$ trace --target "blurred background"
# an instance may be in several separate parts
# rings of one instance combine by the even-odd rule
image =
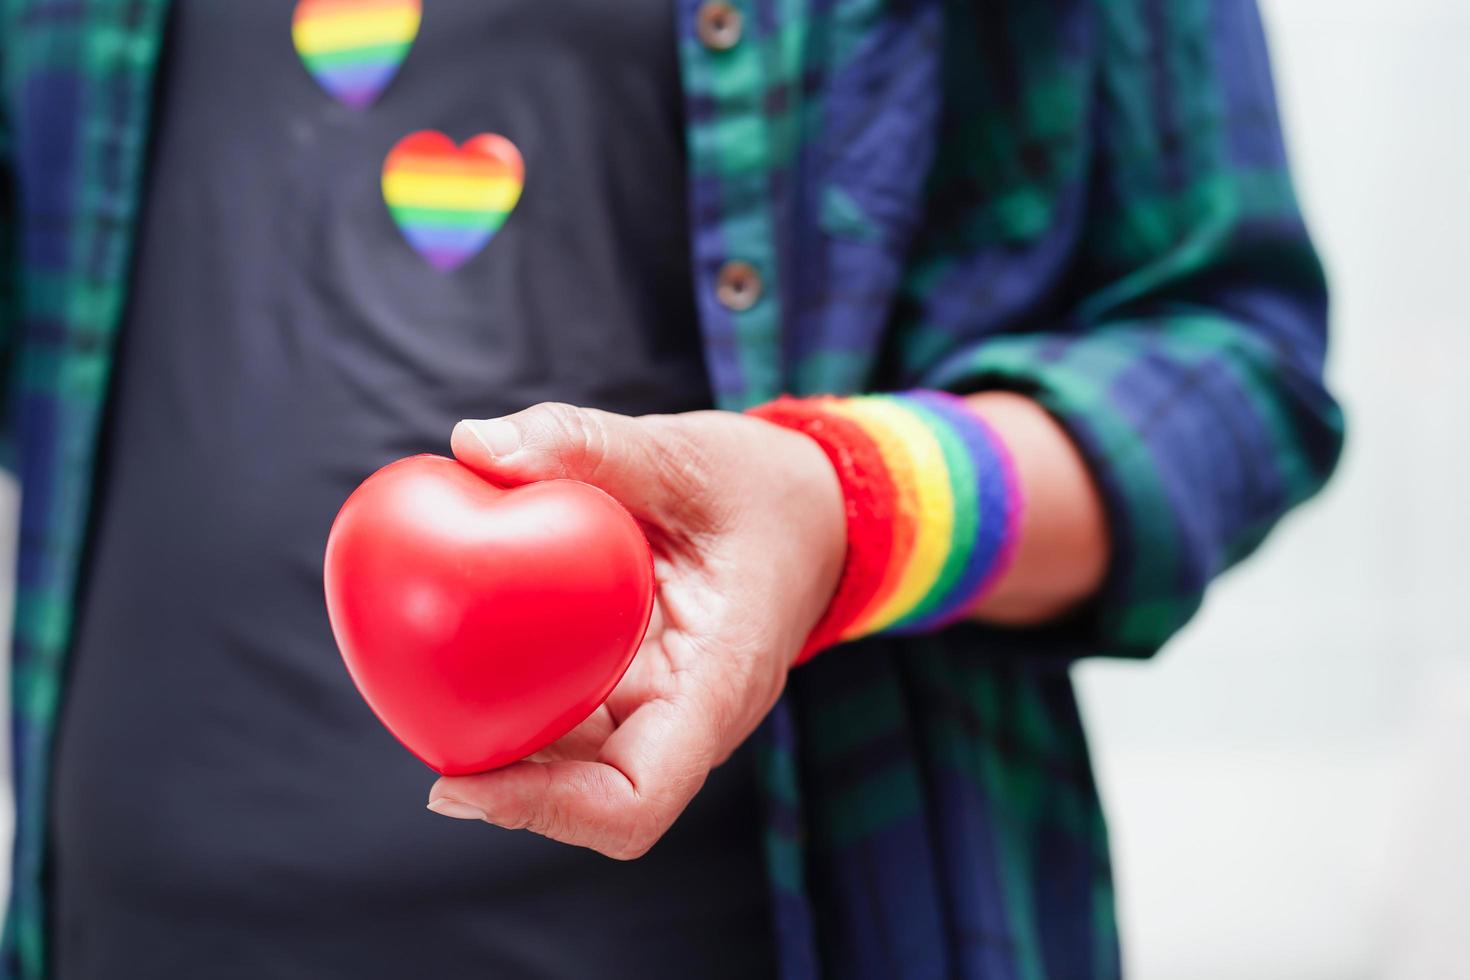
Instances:
[[[1093,662],[1077,668],[1114,842],[1127,973],[1133,980],[1441,980],[1470,976],[1470,630],[1463,611],[1470,602],[1470,435],[1470,64],[1470,6],[1460,0],[1262,0],[1300,192],[1332,277],[1336,302],[1330,376],[1349,412],[1350,438],[1343,467],[1323,498],[1292,518],[1261,554],[1218,584],[1201,616],[1158,660],[1142,663]],[[0,628],[8,622],[16,494],[0,485]],[[11,815],[0,809],[0,841],[9,837]]]

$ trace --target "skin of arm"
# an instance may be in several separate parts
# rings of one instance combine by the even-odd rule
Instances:
[[[1103,501],[1083,458],[1063,427],[1034,400],[1010,392],[990,392],[969,396],[968,405],[992,427],[1012,453],[1026,503],[1016,553],[1008,571],[969,613],[975,620],[1008,626],[1038,626],[1065,614],[1094,595],[1102,583],[1109,564],[1110,542]]]
[[[846,554],[846,517],[838,478],[822,449],[807,436],[743,414],[715,411],[633,418],[559,404],[543,404],[502,419],[460,422],[451,435],[457,459],[502,486],[555,478],[581,479],[612,494],[641,522],[654,552],[657,595],[648,633],[628,672],[605,704],[568,736],[529,759],[482,775],[440,778],[430,790],[429,809],[447,816],[524,829],[624,860],[641,856],[669,829],[709,774],[749,736],[781,695],[789,668],[835,592]],[[1068,435],[1042,407],[1020,395],[990,391],[967,400],[1011,450],[1026,503],[1013,563],[969,615],[977,620],[1016,628],[1044,623],[1069,611],[1095,593],[1108,566],[1109,542],[1102,504],[1090,474]]]

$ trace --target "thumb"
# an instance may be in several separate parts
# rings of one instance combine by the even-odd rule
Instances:
[[[494,482],[512,485],[561,478],[583,481],[605,490],[637,516],[652,520],[668,512],[671,505],[695,492],[695,478],[675,440],[657,417],[640,419],[558,403],[541,403],[524,411],[497,419],[460,421],[451,435],[451,448],[457,460]]]

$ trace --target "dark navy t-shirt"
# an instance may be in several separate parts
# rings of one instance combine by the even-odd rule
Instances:
[[[176,0],[156,102],[156,124],[133,288],[104,442],[96,516],[57,759],[52,831],[55,961],[60,980],[133,978],[702,977],[767,975],[773,964],[751,760],[744,749],[715,775],[671,833],[645,858],[625,864],[526,834],[443,818],[423,808],[433,775],[389,736],[350,685],[326,622],[320,571],[327,529],[342,500],[372,470],[404,454],[445,450],[452,423],[558,399],[630,413],[691,410],[710,404],[691,294],[673,9],[666,0],[427,0],[419,36],[381,100],[364,111],[337,104],[305,71],[291,42],[292,0]],[[383,202],[380,174],[385,155],[404,135],[428,128],[460,142],[485,131],[508,137],[525,157],[525,193],[497,236],[455,273],[438,272],[405,242]]]

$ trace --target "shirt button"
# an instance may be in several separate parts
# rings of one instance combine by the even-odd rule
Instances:
[[[723,51],[734,47],[741,39],[743,27],[743,19],[739,10],[726,0],[706,0],[697,11],[697,31],[699,39],[707,48],[717,51]]]
[[[763,286],[759,272],[749,263],[741,261],[729,261],[721,267],[716,281],[715,292],[718,302],[728,309],[737,312],[748,310],[761,298]]]

